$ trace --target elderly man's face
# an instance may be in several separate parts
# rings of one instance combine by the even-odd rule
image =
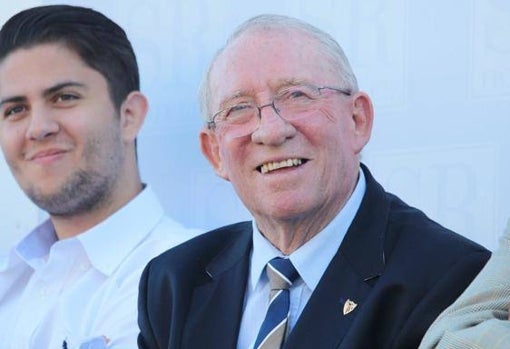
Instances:
[[[205,131],[201,133],[202,150],[220,176],[231,182],[241,199],[257,220],[284,220],[319,219],[339,210],[350,195],[355,185],[359,166],[358,154],[369,139],[372,121],[370,100],[364,93],[358,93],[348,96],[329,90],[323,92],[313,111],[296,120],[286,121],[270,107],[262,108],[260,125],[251,133],[245,135],[229,127],[217,127],[215,131]],[[271,103],[275,94],[290,85],[307,84],[344,88],[328,59],[319,51],[315,42],[300,32],[292,31],[259,31],[246,32],[222,53],[211,72],[210,88],[212,95],[210,108],[212,113],[231,105],[254,100],[258,106]]]

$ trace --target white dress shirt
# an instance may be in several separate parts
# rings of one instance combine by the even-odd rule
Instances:
[[[361,204],[366,188],[364,173],[360,170],[358,182],[353,193],[337,216],[319,233],[295,251],[288,257],[301,277],[290,287],[290,312],[287,333],[293,328],[301,313],[338,249]],[[284,257],[281,252],[265,239],[253,221],[253,247],[251,256],[249,277],[245,294],[245,301],[243,314],[241,322],[237,348],[242,349],[253,348],[255,341],[269,305],[269,296],[270,292],[269,281],[265,272],[265,266],[273,257]]]
[[[5,349],[60,349],[65,344],[69,348],[106,348],[103,336],[109,339],[108,348],[137,348],[136,340],[139,330],[137,324],[137,302],[139,277],[148,261],[162,252],[198,234],[196,230],[186,229],[163,214],[163,209],[151,188],[147,186],[139,195],[103,222],[76,237],[61,240],[57,240],[51,220],[47,220],[35,229],[12,250],[6,264],[0,268],[0,348]]]

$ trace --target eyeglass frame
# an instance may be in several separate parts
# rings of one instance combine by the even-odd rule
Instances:
[[[342,88],[329,86],[316,86],[312,84],[300,84],[295,86],[303,85],[311,87],[318,90],[320,95],[320,91],[326,89],[330,90],[335,91],[346,96],[351,96],[353,92],[349,89]],[[273,96],[271,103],[262,105],[258,105],[252,104],[258,111],[258,118],[261,119],[262,115],[261,116],[262,109],[266,107],[271,106],[277,115],[284,119],[286,119],[281,116],[279,111],[274,104],[279,94]],[[207,127],[211,130],[215,130],[216,126],[215,120],[216,116],[225,111],[233,108],[237,105],[233,105],[229,106],[220,110],[213,114],[211,118],[207,122]]]

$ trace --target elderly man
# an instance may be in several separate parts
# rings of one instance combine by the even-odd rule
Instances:
[[[437,315],[457,297],[484,265],[490,254],[484,248],[442,227],[382,188],[358,158],[370,137],[373,119],[372,104],[367,94],[358,90],[356,79],[339,45],[329,35],[306,23],[288,17],[265,15],[246,21],[230,38],[212,62],[203,85],[202,105],[207,124],[200,134],[202,151],[218,175],[231,182],[239,196],[254,217],[253,221],[222,227],[160,255],[147,266],[140,283],[139,324],[141,331],[138,341],[140,348],[393,348],[416,348],[427,328]]]
[[[123,29],[98,12],[85,8],[69,6],[42,6],[22,11],[5,23],[0,32],[0,146],[16,180],[29,198],[49,215],[49,219],[36,228],[12,250],[7,265],[0,272],[0,346],[4,349],[79,348],[105,348],[108,341],[108,348],[135,348],[138,331],[136,311],[139,278],[143,268],[150,259],[194,234],[164,215],[163,210],[152,189],[141,182],[136,157],[136,137],[144,121],[148,105],[146,98],[139,91],[139,77],[135,55]]]

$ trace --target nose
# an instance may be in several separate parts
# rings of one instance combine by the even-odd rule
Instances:
[[[33,107],[29,120],[28,127],[26,131],[26,138],[30,140],[37,141],[42,141],[54,135],[59,131],[60,127],[58,122],[50,115],[49,111],[45,110],[46,109],[37,110]]]
[[[289,122],[280,116],[277,109],[273,103],[269,103],[258,107],[259,111],[259,127],[251,134],[252,141],[256,143],[261,144],[276,146],[283,144],[286,140],[292,138],[297,132],[296,128]],[[266,107],[273,107],[271,108],[264,108]]]

